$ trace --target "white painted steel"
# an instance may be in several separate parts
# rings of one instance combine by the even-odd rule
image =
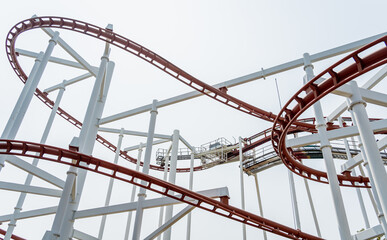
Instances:
[[[151,144],[154,145],[162,144],[171,141],[168,139],[160,139],[162,140],[157,140],[152,142]],[[136,146],[132,146],[130,147],[124,148],[124,151],[129,152],[135,150],[136,150],[141,146],[139,145],[134,145]]]
[[[158,112],[157,111],[157,100],[153,100],[152,106],[152,110],[150,112],[151,116],[148,130],[148,134],[144,159],[143,167],[142,171],[144,174],[148,174],[149,172],[151,155],[152,151],[153,139],[155,130],[156,118]],[[143,207],[142,205],[144,200],[146,196],[146,189],[142,188],[140,188],[138,196],[138,203],[137,207],[133,233],[133,235],[132,239],[134,240],[138,240],[140,237],[142,220],[143,216]],[[143,185],[147,184],[143,181],[141,181],[141,184]]]
[[[166,181],[167,181],[168,176],[169,162],[169,156],[172,149],[172,144],[171,144],[167,151],[167,152],[164,158],[164,163],[163,180]],[[162,223],[163,225],[164,211],[165,206],[161,206],[160,208],[159,215],[159,222],[158,226],[161,227]],[[161,240],[161,235],[160,235],[156,238],[159,240]]]
[[[250,82],[293,69],[299,67],[303,66],[303,58],[295,60],[282,64],[250,74],[230,80],[220,83],[213,85],[213,87],[218,88],[225,87],[229,88]],[[352,51],[366,44],[376,40],[381,37],[387,34],[387,33],[383,33],[374,36],[357,41],[315,54],[310,56],[311,62],[316,62],[342,54]],[[150,111],[152,105],[147,105],[140,107],[110,116],[101,119],[99,123],[101,125],[139,114],[145,112]],[[187,93],[163,100],[158,102],[157,108],[161,108],[197,97],[202,96],[202,94],[196,91],[191,92]]]
[[[242,150],[243,148],[242,143],[242,139],[243,138],[239,137],[239,145],[238,143],[239,149],[239,163],[240,181],[241,199],[241,206],[242,210],[245,210],[245,196],[244,187],[243,168],[243,154]],[[242,224],[242,236],[243,240],[246,240],[246,225],[244,224]]]
[[[7,222],[11,221],[14,217],[15,220],[18,220],[32,218],[53,214],[55,214],[57,209],[57,206],[52,206],[54,207],[49,207],[38,209],[23,211],[14,216],[14,214],[9,214],[0,216],[0,223]]]
[[[78,82],[86,79],[92,77],[92,74],[88,73],[86,73],[74,78],[67,80],[65,80],[61,83],[45,89],[43,92],[48,93],[49,93],[67,86],[74,84]]]
[[[131,223],[132,217],[132,212],[128,212],[126,229],[125,230],[125,235],[124,239],[127,240],[129,239],[129,235]],[[139,171],[142,155],[144,144],[140,142],[139,146],[137,159],[136,166],[136,171]],[[134,202],[137,185],[132,185],[132,190],[131,195],[130,202]],[[133,181],[137,182],[136,180]]]
[[[172,137],[172,147],[170,165],[169,175],[169,179],[168,179],[170,183],[175,184],[176,180],[176,176],[177,162],[179,143],[180,135],[179,130],[174,130]],[[172,217],[173,213],[173,207],[174,206],[170,205],[166,207],[165,214],[165,222],[169,221]],[[170,240],[172,227],[170,227],[164,232],[163,239],[166,240]]]
[[[124,129],[122,128],[121,127],[120,133],[118,139],[115,155],[113,163],[116,164],[118,163],[119,155],[120,154],[123,137],[124,136],[123,133]],[[110,203],[114,181],[114,178],[110,178],[107,192],[105,202],[105,206],[108,206]],[[101,220],[100,227],[98,235],[98,239],[102,239],[104,232],[106,221],[106,215],[103,215]]]
[[[165,230],[170,229],[170,227],[186,215],[192,211],[195,207],[190,205],[189,205],[186,207],[174,216],[167,221],[160,227],[153,232],[145,238],[143,239],[146,240],[150,240],[155,238],[165,231]]]
[[[359,88],[359,91],[362,98],[366,102],[385,107],[387,107],[387,94],[384,94],[379,92],[368,90],[363,88]],[[346,97],[350,97],[352,94],[350,85],[346,84],[337,89],[338,90],[333,91],[333,95],[334,94]]]
[[[317,101],[313,106],[314,111],[316,120],[316,128],[318,131],[321,145],[321,149],[323,156],[327,172],[329,184],[330,189],[333,200],[336,215],[340,234],[341,240],[352,240],[349,227],[344,205],[334,164],[331,150],[331,146],[327,136],[326,124],[324,119],[320,101]],[[307,82],[311,80],[314,76],[313,70],[313,66],[311,63],[309,54],[305,52],[304,57],[304,68],[306,75],[304,80]]]
[[[260,191],[258,181],[258,177],[256,172],[254,175],[254,177],[255,183],[257,195],[258,203],[259,208],[260,216],[264,217],[264,215],[262,203]],[[264,240],[267,240],[267,235],[266,231],[263,231],[263,234]]]
[[[366,229],[370,228],[370,226],[367,214],[361,192],[362,191],[358,188],[356,188],[356,192],[358,197],[359,203]],[[345,138],[343,139],[347,158],[348,160],[352,160],[352,156],[350,152],[350,148],[348,142],[349,141]],[[340,127],[344,127],[343,125],[343,121],[341,117],[339,117],[339,125]],[[354,168],[353,171],[351,173],[352,176],[357,176],[356,171]]]
[[[190,161],[190,167],[189,184],[189,190],[192,190],[193,188],[193,177],[194,159],[194,154],[192,151]],[[188,213],[187,220],[187,225],[186,240],[190,240],[191,236],[191,213]],[[191,150],[193,151],[192,148]]]
[[[27,193],[40,195],[54,197],[60,197],[62,192],[61,190],[53,189],[42,187],[33,186],[8,182],[6,182],[0,181],[0,189],[5,190],[14,191],[23,193]]]
[[[360,93],[357,86],[356,82],[352,81],[351,84],[353,94],[349,100],[348,99],[349,108],[352,112],[357,126],[359,130],[360,137],[363,144],[364,153],[367,158],[370,172],[369,173],[373,178],[374,183],[373,187],[375,187],[377,195],[379,196],[382,212],[386,214],[387,208],[387,191],[385,188],[385,184],[387,181],[387,174],[383,164],[377,144],[368,119],[368,115],[365,109],[365,104],[361,97]]]
[[[100,240],[100,238],[96,238],[90,235],[75,229],[73,231],[73,238],[81,240]]]
[[[124,130],[123,133],[124,135],[128,135],[137,136],[147,137],[147,133],[145,132],[134,131]],[[98,130],[102,132],[116,133],[120,133],[121,130],[117,129],[107,128],[100,127]],[[154,137],[155,138],[157,138],[170,140],[173,138],[169,135],[161,134],[156,134],[155,132]]]

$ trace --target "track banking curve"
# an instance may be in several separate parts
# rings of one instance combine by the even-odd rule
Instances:
[[[292,171],[297,174],[308,179],[320,182],[328,183],[327,173],[310,168],[304,165],[295,157],[291,148],[287,148],[285,142],[286,136],[294,121],[305,111],[311,106],[328,94],[346,83],[363,74],[387,63],[387,36],[385,36],[365,46],[350,54],[319,74],[301,88],[283,107],[274,123],[272,130],[272,143],[275,150],[282,160],[285,165]],[[346,175],[338,175],[339,185],[346,186],[369,187],[369,179],[361,177],[353,177],[348,174]],[[364,57],[358,56],[380,43],[384,44],[382,48]],[[354,62],[350,65],[342,69],[341,71],[335,72],[335,69],[348,63],[349,60]],[[317,80],[324,76],[329,76],[322,82],[317,85]]]
[[[159,179],[136,171],[77,152],[46,145],[35,143],[13,140],[0,140],[0,154],[7,155],[15,155],[41,159],[63,164],[69,165],[84,169],[139,186],[146,189],[208,211],[239,222],[285,237],[292,239],[307,239],[316,240],[320,238],[280,224],[240,209],[202,195],[189,190]],[[137,179],[145,182],[144,185]]]
[[[94,37],[107,42],[120,48],[144,60],[165,72],[180,81],[198,91],[220,102],[240,111],[267,121],[273,122],[277,116],[270,112],[265,111],[240,100],[227,94],[226,91],[215,88],[197,79],[163,58],[152,51],[110,30],[106,29],[84,22],[72,19],[60,17],[36,17],[18,22],[8,33],[6,41],[6,51],[8,59],[17,76],[25,83],[28,78],[19,63],[15,49],[15,43],[18,35],[28,30],[40,28],[59,28],[77,32]],[[56,113],[75,126],[80,129],[83,124],[70,114],[59,107]],[[43,103],[52,108],[54,103],[46,94],[37,88],[35,94]],[[301,131],[314,131],[314,126],[310,124],[299,122],[295,122],[293,126]],[[101,136],[97,135],[97,141],[114,152],[116,151],[116,146],[111,143]],[[138,161],[134,158],[130,157],[126,152],[121,151],[120,156],[134,164]],[[163,171],[165,168],[155,165],[151,165],[150,169]],[[189,168],[179,168],[176,172],[189,172]],[[202,166],[194,167],[194,171],[202,170]]]

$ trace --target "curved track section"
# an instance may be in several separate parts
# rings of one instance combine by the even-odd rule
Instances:
[[[280,112],[274,123],[272,130],[272,143],[275,150],[282,160],[285,165],[293,172],[303,177],[319,182],[328,183],[327,173],[310,168],[304,165],[295,157],[291,148],[287,148],[285,142],[286,136],[295,120],[311,106],[315,103],[334,90],[357,77],[375,68],[387,63],[387,36],[386,36],[363,47],[344,58],[321,73],[314,78],[299,90],[286,104]],[[346,186],[369,187],[369,180],[361,177],[354,177],[347,175],[338,175],[339,185]],[[382,49],[376,51],[364,57],[358,56],[380,43],[384,45]],[[325,75],[331,76],[319,84],[315,82]],[[347,66],[348,61],[354,62],[349,66],[340,71],[336,72],[335,70],[343,66]]]
[[[12,140],[0,140],[0,154],[11,155],[16,155],[47,160],[59,163],[73,166],[91,171],[145,188],[152,191],[177,200],[219,215],[278,235],[292,239],[307,239],[316,240],[321,238],[288,227],[250,213],[196,193],[186,189],[161,180],[151,176],[108,162],[83,154],[69,150],[59,148],[36,143],[27,142]],[[138,180],[146,181],[146,185],[142,185]]]
[[[19,64],[15,50],[15,43],[18,35],[28,30],[40,28],[59,28],[77,32],[97,38],[116,46],[144,60],[165,72],[180,81],[198,91],[228,106],[258,118],[272,122],[276,119],[276,115],[253,106],[227,94],[226,91],[222,91],[207,84],[197,79],[155,53],[139,44],[109,30],[84,22],[72,19],[60,17],[37,17],[25,20],[18,23],[9,31],[6,41],[6,50],[8,59],[17,76],[25,83],[27,76]],[[78,128],[81,128],[82,123],[61,108],[56,111],[59,115]],[[35,95],[51,109],[54,103],[48,96],[38,89],[36,89]],[[312,125],[300,122],[294,122],[295,127],[301,131],[314,131],[314,126]],[[114,152],[117,147],[99,135],[96,140]],[[120,156],[136,164],[137,160],[129,156],[125,152],[121,151]],[[151,165],[150,168],[154,170],[159,170],[163,171],[163,168],[156,165]],[[179,168],[177,172],[189,172],[189,168]],[[204,169],[201,167],[194,167],[195,171]]]

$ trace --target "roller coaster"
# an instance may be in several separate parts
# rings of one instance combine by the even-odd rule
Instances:
[[[324,234],[320,232],[314,210],[312,206],[317,235],[308,233],[301,229],[293,186],[291,190],[295,227],[290,227],[263,217],[262,210],[260,216],[245,210],[244,203],[240,209],[230,205],[227,189],[216,189],[197,192],[192,190],[192,175],[194,171],[202,171],[238,161],[243,185],[243,173],[252,176],[282,164],[289,170],[289,180],[292,184],[294,174],[304,178],[307,187],[308,181],[329,184],[341,239],[370,239],[386,235],[387,225],[384,214],[387,210],[387,190],[384,186],[387,176],[384,165],[387,160],[386,145],[387,120],[382,116],[367,116],[366,104],[372,104],[382,107],[387,107],[387,94],[373,90],[387,75],[387,37],[385,33],[313,55],[305,54],[302,58],[229,81],[223,82],[212,86],[196,78],[154,52],[131,40],[114,32],[111,25],[103,28],[82,21],[61,17],[41,17],[35,16],[17,23],[6,36],[6,52],[10,65],[24,86],[0,138],[0,175],[9,163],[29,173],[24,184],[0,181],[0,189],[21,192],[12,214],[0,215],[0,223],[8,223],[8,229],[0,229],[0,239],[29,239],[29,236],[15,236],[16,221],[48,215],[54,216],[51,226],[45,226],[47,230],[41,239],[112,239],[104,234],[107,215],[115,213],[129,213],[124,238],[129,239],[132,215],[135,214],[131,239],[171,238],[171,226],[186,216],[190,221],[190,212],[196,208],[241,223],[245,240],[247,225],[264,231],[263,239],[267,239],[266,232],[289,239],[324,239]],[[200,96],[205,96],[252,117],[272,123],[272,127],[233,143],[222,137],[195,148],[175,130],[173,135],[155,134],[155,125],[158,109]],[[102,116],[115,64],[109,59],[112,47],[137,57],[191,88],[192,92],[161,101],[154,100],[152,104],[106,117]],[[228,94],[229,88],[300,67],[305,70],[304,85],[287,102],[278,114],[263,110]],[[351,233],[349,227],[341,194],[341,186],[367,190],[380,224],[358,233]],[[52,111],[40,143],[15,139],[34,95]],[[60,104],[65,88],[89,78],[95,79],[83,122],[73,116],[70,109],[64,110]],[[92,66],[63,39],[58,31],[70,31],[105,42],[99,67]],[[85,180],[89,171],[109,178],[109,186],[105,206],[83,210],[78,210],[83,189],[87,187]],[[69,149],[45,144],[56,114],[81,131],[69,144]],[[87,72],[41,91],[39,84],[48,62]],[[39,29],[50,37],[46,50],[39,53],[17,48],[16,41],[24,32]],[[123,128],[107,128],[102,125],[150,111],[149,132],[130,131]],[[23,211],[22,209],[27,193],[60,198],[57,206]],[[144,209],[152,207],[160,207],[160,220],[164,218],[165,205],[165,221],[160,221],[157,229],[146,237],[141,231]],[[110,203],[114,179],[133,185],[131,201],[125,204],[115,205]],[[77,230],[74,224],[77,219],[102,216],[98,237]],[[69,166],[64,180],[36,165],[41,160]],[[321,106],[321,99],[336,95],[346,98],[330,115],[324,115]],[[344,54],[349,54],[315,76],[312,63],[338,56]],[[121,148],[123,135],[145,136],[148,142],[131,147]],[[96,141],[111,151],[115,162],[93,156],[93,149]],[[186,189],[174,183],[178,172],[190,174],[190,188]],[[51,56],[57,44],[75,60],[73,61]],[[325,170],[315,169],[306,164],[306,159],[323,159]],[[31,186],[32,177],[38,177],[60,189],[54,189],[43,186]],[[22,57],[34,58],[35,62],[28,75],[20,62]],[[160,148],[152,159],[152,145],[172,142],[169,149]],[[117,146],[102,136],[108,132],[120,136]],[[136,165],[136,170],[118,165],[119,158]],[[185,208],[174,215],[172,205],[179,203],[187,204]],[[164,180],[153,176],[150,170],[164,172]],[[370,77],[362,86],[358,86],[356,80],[362,76]],[[147,199],[146,191],[158,194],[163,198]],[[307,109],[313,109],[315,117],[304,118]],[[334,160],[341,160],[341,172],[337,173]],[[178,167],[178,162],[190,161],[190,167]],[[50,92],[58,91],[56,100],[51,100]],[[138,151],[138,158],[130,156],[130,151]],[[135,186],[139,187],[138,198],[135,202],[136,190]],[[178,148],[178,142],[183,143],[187,148]],[[144,147],[145,151],[144,161],[140,159]],[[356,173],[355,168],[360,168],[361,175]],[[190,232],[190,223],[186,232]]]

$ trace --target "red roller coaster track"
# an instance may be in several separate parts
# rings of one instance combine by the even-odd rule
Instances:
[[[295,173],[308,179],[320,182],[328,183],[327,173],[310,168],[302,164],[293,154],[293,150],[286,147],[285,138],[294,121],[312,105],[334,90],[357,77],[375,68],[387,63],[387,35],[359,49],[336,63],[315,77],[300,89],[284,106],[274,123],[272,130],[272,141],[274,149],[288,168]],[[349,175],[337,175],[341,186],[355,186],[355,183],[363,187],[369,186],[369,180],[362,177],[353,177]],[[363,58],[358,55],[380,43],[384,43],[383,48]],[[334,70],[344,63],[348,64],[347,60],[353,60],[354,63],[338,72]],[[315,82],[328,73],[330,77],[319,84]],[[290,107],[293,103],[295,105],[291,110]]]
[[[360,49],[332,66],[317,76],[297,92],[281,111],[278,116],[253,106],[229,95],[225,92],[215,88],[197,79],[150,50],[128,39],[109,30],[77,20],[59,17],[36,17],[19,22],[13,27],[7,35],[6,44],[6,50],[9,61],[15,72],[22,81],[26,82],[27,76],[19,64],[15,50],[16,38],[23,32],[31,29],[52,27],[74,31],[100,39],[118,47],[146,61],[194,89],[228,106],[248,114],[274,123],[272,130],[272,142],[275,149],[287,167],[298,175],[320,182],[327,183],[326,173],[306,167],[292,155],[292,150],[285,147],[285,136],[290,131],[304,131],[315,132],[314,125],[297,121],[297,117],[313,104],[335,89],[349,81],[387,62],[387,51],[386,47],[363,58],[359,57],[360,53],[381,42],[386,43],[387,36]],[[10,154],[31,157],[37,157],[32,153],[39,153],[38,158],[78,167],[137,185],[134,179],[140,179],[148,183],[140,186],[150,190],[234,220],[286,237],[294,239],[321,239],[316,237],[260,217],[247,212],[158,179],[129,169],[69,150],[33,143],[9,140],[0,140],[0,149],[6,150],[0,154]],[[338,175],[341,186],[369,187],[367,178],[344,175]],[[57,113],[75,126],[81,129],[82,123],[59,107]],[[37,88],[35,95],[51,109],[54,103],[47,95]],[[336,73],[333,69],[349,59],[353,59],[356,63]],[[116,147],[98,134],[97,141],[115,152]],[[315,81],[328,72],[331,77],[317,85]],[[136,159],[130,157],[125,152],[121,151],[121,157],[136,163]],[[163,168],[152,164],[150,169],[163,170]],[[180,168],[177,172],[188,172],[189,168]],[[292,110],[288,107],[295,101],[296,105]],[[172,195],[170,191],[181,194],[180,196]],[[304,90],[307,94],[303,97],[300,97]],[[112,170],[111,174],[101,170]],[[76,163],[72,163],[72,159],[76,160]],[[194,169],[201,170],[201,166]],[[188,198],[194,199],[193,203]]]
[[[11,155],[15,155],[41,159],[69,165],[84,169],[139,186],[160,194],[222,216],[251,226],[259,228],[272,233],[292,239],[322,239],[317,237],[261,217],[213,199],[204,196],[189,190],[161,180],[157,178],[108,162],[95,158],[91,156],[68,150],[36,143],[12,140],[0,140],[0,154]],[[142,185],[138,180],[146,181],[146,185]]]

